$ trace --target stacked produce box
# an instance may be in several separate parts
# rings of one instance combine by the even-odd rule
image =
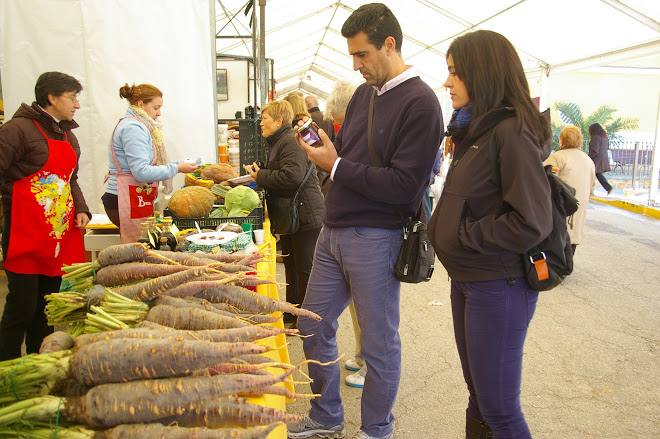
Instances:
[[[205,164],[196,171],[185,176],[185,187],[178,190],[171,196],[165,213],[172,216],[176,225],[180,228],[192,227],[195,222],[201,227],[207,227],[216,226],[223,222],[244,223],[252,224],[256,228],[262,229],[264,220],[263,190],[255,191],[256,185],[249,177],[244,180],[236,181],[239,175],[229,164]]]
[[[47,315],[51,324],[67,329],[50,335],[42,346],[42,353],[0,363],[0,437],[61,438],[250,438],[283,437],[283,423],[297,421],[299,417],[274,408],[256,404],[250,398],[274,395],[291,399],[298,397],[291,386],[282,385],[300,368],[288,363],[288,356],[280,356],[273,338],[295,335],[298,331],[282,328],[280,316],[282,312],[319,319],[317,315],[276,298],[263,296],[245,288],[256,285],[274,286],[273,273],[251,274],[263,256],[261,252],[250,255],[177,253],[152,250],[141,244],[123,244],[103,250],[95,262],[68,267],[65,277],[73,291],[48,295]],[[261,251],[272,254],[266,245]]]

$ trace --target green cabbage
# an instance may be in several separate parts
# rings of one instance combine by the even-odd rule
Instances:
[[[225,205],[217,209],[221,217],[237,217],[246,216],[254,209],[260,206],[261,202],[259,196],[256,191],[246,186],[239,185],[227,191],[225,195]]]

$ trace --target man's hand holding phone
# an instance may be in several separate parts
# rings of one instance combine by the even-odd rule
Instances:
[[[309,159],[317,166],[327,172],[331,172],[334,164],[338,156],[335,148],[325,131],[319,128],[318,131],[318,135],[321,143],[313,146],[307,143],[301,134],[299,128],[304,126],[307,122],[309,118],[305,116],[301,121],[299,121],[295,131],[296,131],[295,137],[299,147],[305,151]]]

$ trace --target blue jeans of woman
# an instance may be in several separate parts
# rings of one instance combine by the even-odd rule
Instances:
[[[523,278],[470,282],[451,281],[451,301],[455,338],[465,380],[469,391],[468,416],[485,422],[491,429],[496,439],[529,439],[531,435],[521,409],[520,398],[523,350],[526,333],[536,307],[538,292],[532,290]]]

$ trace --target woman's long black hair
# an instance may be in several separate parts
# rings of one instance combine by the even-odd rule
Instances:
[[[548,120],[544,118],[530,97],[528,83],[519,57],[513,45],[502,35],[492,31],[480,30],[462,35],[452,42],[447,52],[447,56],[452,56],[456,74],[465,83],[472,107],[473,126],[488,112],[504,106],[513,107],[518,117],[520,130],[524,126],[529,127],[539,141],[539,146],[543,148],[548,143],[551,134]]]

